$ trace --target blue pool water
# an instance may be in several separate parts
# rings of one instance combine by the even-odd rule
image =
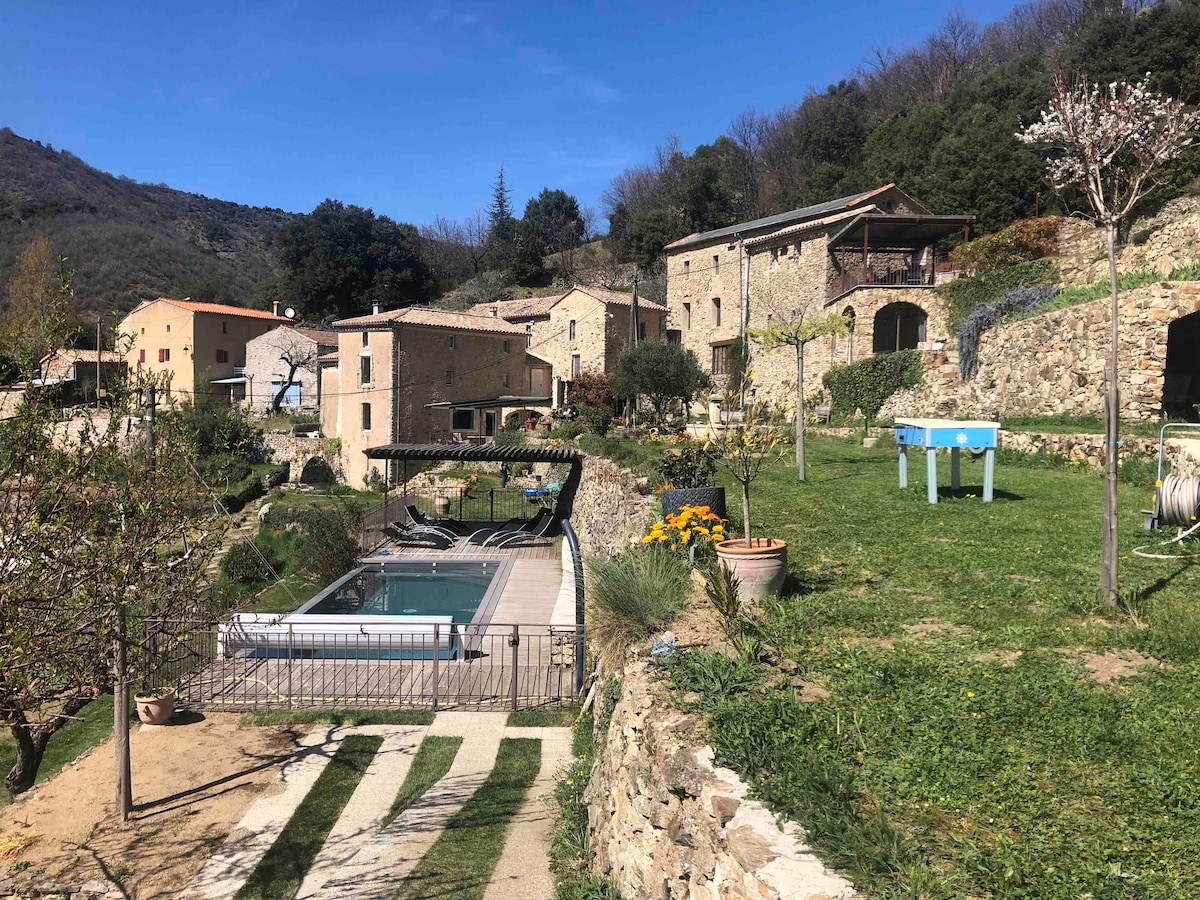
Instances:
[[[445,564],[432,571],[426,564],[420,571],[390,569],[385,567],[381,570],[365,569],[334,590],[316,598],[314,603],[300,610],[301,614],[323,614],[410,616],[453,616],[455,623],[466,623],[472,619],[489,588],[496,572],[495,565],[484,571],[479,565],[464,564],[461,568]]]

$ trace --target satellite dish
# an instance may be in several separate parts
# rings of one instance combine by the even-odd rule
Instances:
[[[289,319],[294,319],[296,316],[296,310],[291,307],[287,307],[284,311],[284,315]]]

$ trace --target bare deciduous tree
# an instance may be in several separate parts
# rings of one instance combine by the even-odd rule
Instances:
[[[1148,77],[1136,83],[1114,82],[1105,86],[1089,82],[1085,74],[1072,78],[1058,70],[1049,104],[1038,120],[1016,135],[1024,143],[1049,145],[1052,153],[1047,159],[1048,180],[1056,192],[1074,188],[1084,195],[1096,222],[1106,231],[1110,281],[1111,345],[1105,409],[1107,445],[1105,475],[1101,592],[1104,603],[1114,608],[1119,600],[1117,483],[1120,409],[1118,351],[1118,291],[1115,239],[1118,223],[1130,213],[1147,191],[1156,185],[1164,165],[1192,143],[1200,111],[1151,90]]]

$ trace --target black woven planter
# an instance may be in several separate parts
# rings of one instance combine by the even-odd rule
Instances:
[[[666,490],[660,493],[660,500],[664,517],[673,514],[677,514],[683,506],[708,506],[711,512],[723,519],[727,518],[725,488],[718,486],[708,486],[699,488]]]

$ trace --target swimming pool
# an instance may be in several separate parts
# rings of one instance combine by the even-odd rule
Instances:
[[[489,605],[483,601],[499,597],[491,589],[505,565],[498,560],[466,562],[405,562],[373,563],[360,567],[322,591],[297,610],[292,616],[320,615],[441,617],[450,615],[456,623],[471,623],[480,612],[490,613]]]
[[[512,560],[477,560],[454,562],[418,561],[366,563],[334,582],[294,612],[284,616],[248,613],[235,615],[218,629],[221,653],[240,652],[265,658],[292,657],[324,659],[405,659],[456,658],[464,650],[464,637],[476,634],[489,622],[511,569]]]

